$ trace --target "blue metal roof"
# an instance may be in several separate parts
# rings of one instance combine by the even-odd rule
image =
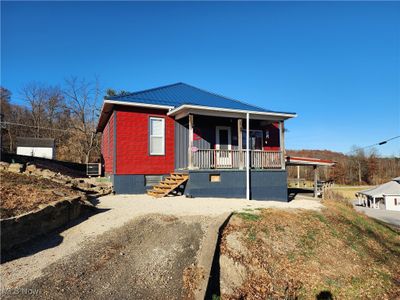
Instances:
[[[136,92],[126,95],[107,97],[105,98],[108,100],[149,104],[171,106],[175,108],[185,104],[190,105],[198,105],[210,107],[253,111],[266,112],[273,112],[280,113],[278,112],[269,110],[253,105],[212,93],[184,83],[177,83],[169,85]]]

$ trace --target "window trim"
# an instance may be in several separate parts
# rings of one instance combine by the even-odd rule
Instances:
[[[149,117],[148,136],[148,141],[149,145],[148,150],[149,148],[149,155],[152,156],[165,156],[165,152],[166,134],[165,122],[165,118],[161,117],[152,116],[150,117]],[[153,153],[151,147],[152,149],[151,145],[152,137],[158,137],[158,138],[162,137],[163,139],[163,148],[161,153]],[[163,134],[162,136],[158,135],[152,135],[151,132],[152,132],[151,129],[152,120],[161,120],[162,122],[163,130]]]

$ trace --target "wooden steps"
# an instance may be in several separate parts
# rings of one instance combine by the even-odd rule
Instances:
[[[166,196],[177,188],[184,183],[189,179],[189,175],[184,173],[171,173],[171,174],[158,184],[154,186],[153,187],[152,189],[147,191],[147,194],[154,197],[159,198]]]

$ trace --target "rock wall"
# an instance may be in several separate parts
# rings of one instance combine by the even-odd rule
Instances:
[[[90,207],[79,197],[75,197],[73,198],[66,198],[55,202],[38,210],[14,217],[6,219],[0,220],[1,232],[0,231],[1,243],[1,250],[7,250],[17,245],[21,244],[41,235],[44,235],[62,226],[79,217],[84,210]]]

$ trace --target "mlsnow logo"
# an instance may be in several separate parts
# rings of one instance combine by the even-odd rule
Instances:
[[[1,294],[4,295],[37,295],[40,293],[39,289],[20,288],[2,288],[1,290]]]

